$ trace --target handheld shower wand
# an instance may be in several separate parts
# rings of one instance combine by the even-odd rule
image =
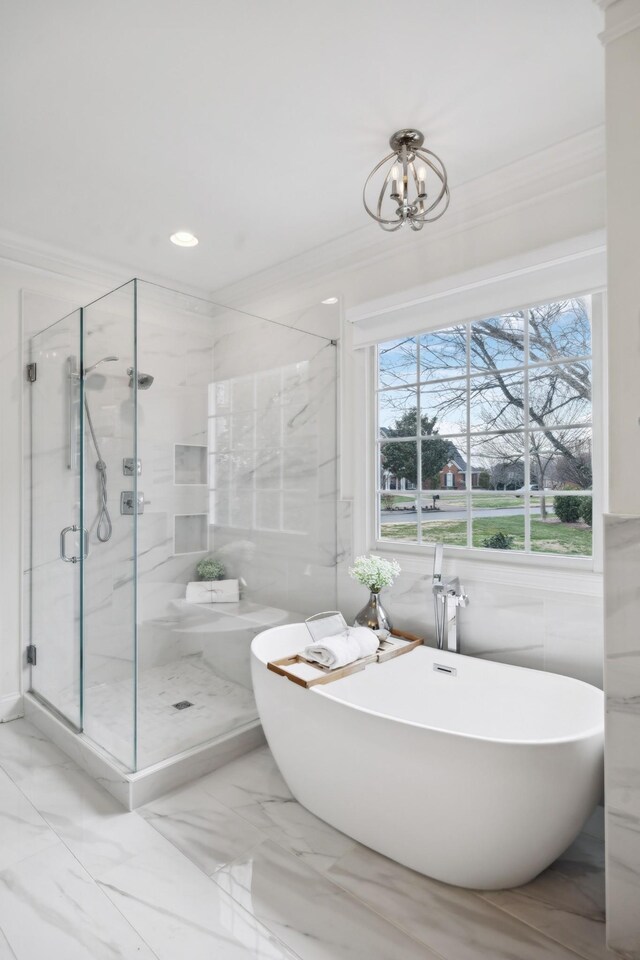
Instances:
[[[445,580],[442,575],[443,555],[443,544],[435,545],[432,584],[432,591],[434,599],[434,605],[436,640],[438,649],[445,649],[451,652],[459,652],[460,648],[459,626],[457,620],[457,612],[460,607],[466,607],[469,601],[468,597],[460,581],[458,576],[450,577]]]
[[[84,405],[86,418],[97,459],[96,465],[98,489],[98,513],[94,521],[97,539],[103,543],[108,542],[112,536],[113,528],[108,506],[107,464],[102,457],[92,419],[86,391],[84,391]],[[84,381],[101,363],[118,361],[120,357],[109,355],[99,360],[84,370],[83,375]]]
[[[442,593],[443,589],[442,578],[443,552],[443,545],[439,543],[435,545],[434,556],[434,562],[432,580],[432,587],[434,606],[434,614],[436,637],[436,642],[438,649],[442,648],[443,643],[445,607],[442,601]]]

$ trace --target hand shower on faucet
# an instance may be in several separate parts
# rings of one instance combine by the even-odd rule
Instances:
[[[434,555],[434,563],[432,579],[432,591],[434,602],[436,641],[438,649],[445,649],[451,652],[460,653],[460,640],[459,627],[457,621],[457,609],[468,605],[469,599],[457,575],[443,580],[442,572],[443,560],[443,544],[436,544]]]

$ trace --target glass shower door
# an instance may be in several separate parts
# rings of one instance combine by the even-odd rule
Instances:
[[[84,413],[84,455],[83,498],[86,527],[88,531],[88,556],[83,565],[83,732],[128,770],[136,770],[137,649],[136,634],[137,570],[137,535],[138,513],[143,514],[155,463],[137,458],[136,325],[136,283],[135,279],[87,306],[83,309]],[[154,565],[153,545],[146,560]]]
[[[31,430],[31,525],[30,658],[32,662],[31,690],[78,730],[82,729],[82,597],[83,555],[86,550],[81,493],[82,461],[82,384],[81,377],[82,311],[78,310],[33,337],[28,375],[31,381],[28,396]]]

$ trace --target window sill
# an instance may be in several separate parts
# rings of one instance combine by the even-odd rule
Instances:
[[[603,574],[594,570],[594,558],[566,557],[554,555],[540,555],[506,551],[481,551],[464,547],[444,547],[445,571],[446,575],[457,575],[470,581],[504,584],[563,593],[565,592],[598,598],[603,596]],[[388,541],[375,541],[371,551],[386,558],[396,557],[405,571],[412,574],[421,574],[430,578],[434,552],[433,545],[417,547],[411,544],[397,544],[391,547]]]

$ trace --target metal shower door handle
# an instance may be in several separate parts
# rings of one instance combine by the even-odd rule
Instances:
[[[76,563],[82,558],[75,556],[68,556],[66,552],[66,537],[68,533],[76,533],[81,529],[75,524],[63,528],[60,533],[60,558],[65,562],[72,563]],[[82,539],[83,547],[82,560],[87,559],[89,550],[88,547],[88,531],[84,527],[82,530]]]

